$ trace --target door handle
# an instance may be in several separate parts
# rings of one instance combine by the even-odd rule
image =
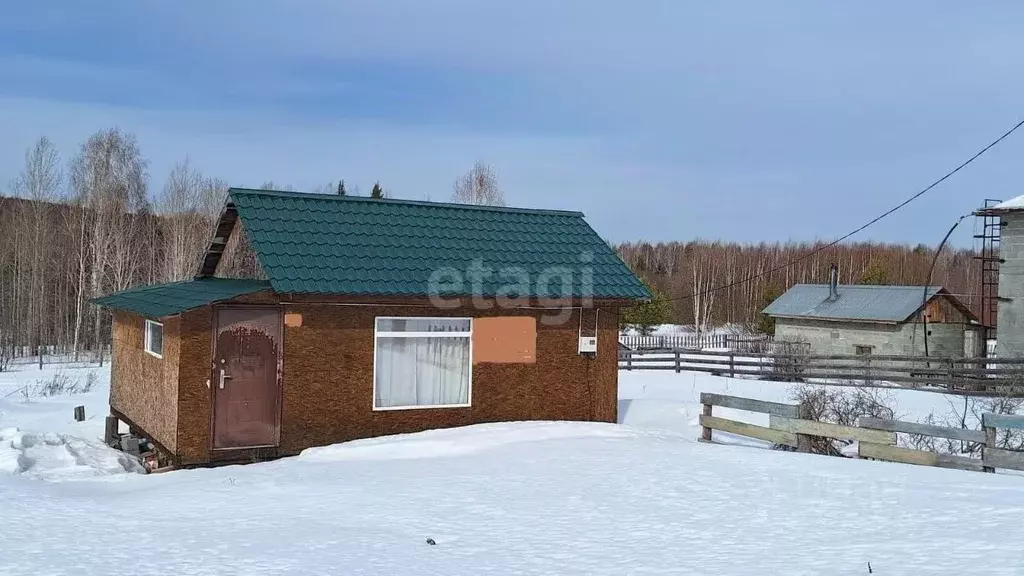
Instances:
[[[232,378],[230,375],[227,375],[225,369],[221,368],[219,372],[219,388],[224,390],[225,381]]]

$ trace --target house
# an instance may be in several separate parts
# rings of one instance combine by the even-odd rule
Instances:
[[[775,341],[804,343],[810,354],[833,355],[872,355],[976,357],[980,355],[982,343],[979,333],[980,326],[974,314],[952,294],[938,286],[839,285],[834,268],[831,284],[796,284],[762,311],[775,320]]]
[[[367,437],[486,422],[525,420],[617,421],[617,309],[651,294],[579,213],[241,189],[231,189],[208,251],[194,280],[131,289],[95,300],[113,312],[113,342],[110,408],[113,415],[155,444],[164,461],[185,466],[295,454],[308,447]],[[230,277],[248,252],[256,259],[248,278]]]
[[[986,220],[986,233],[982,235],[983,241],[982,259],[983,307],[988,310],[994,307],[996,345],[995,352],[998,358],[1024,358],[1024,195],[977,210],[975,214]]]

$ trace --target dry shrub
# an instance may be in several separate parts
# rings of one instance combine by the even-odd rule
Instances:
[[[83,393],[88,393],[97,385],[98,381],[98,377],[95,371],[89,371],[86,376],[85,382],[82,386],[80,391]]]
[[[920,423],[955,428],[981,430],[983,414],[988,413],[1007,415],[1016,415],[1024,411],[1024,397],[1013,396],[976,397],[963,396],[963,404],[952,404],[949,411],[938,416],[932,411]],[[915,434],[908,434],[902,444],[908,448],[980,458],[983,444],[939,438]],[[1024,430],[997,429],[995,447],[1010,450],[1024,450]]]
[[[61,395],[69,395],[87,392],[95,385],[96,381],[94,374],[90,383],[87,378],[86,386],[83,386],[79,378],[69,376],[61,370],[57,370],[49,379],[38,379],[32,389],[27,391],[27,395],[34,396],[50,397]]]
[[[791,389],[790,398],[802,404],[802,418],[847,426],[856,426],[858,419],[862,417],[893,419],[895,399],[891,393],[883,389],[864,387],[842,388],[811,384],[800,384]],[[842,448],[852,443],[848,441],[814,436],[810,436],[810,449],[812,453],[842,456]],[[793,450],[789,447],[777,447],[781,449]]]
[[[772,345],[773,349],[770,370],[772,379],[776,380],[797,382],[801,380],[807,365],[806,357],[809,353],[809,345],[803,342],[783,341],[776,340]]]

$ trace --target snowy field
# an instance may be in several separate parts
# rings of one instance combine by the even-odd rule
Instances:
[[[30,400],[8,393],[45,376],[35,369],[0,375],[0,453],[25,463],[27,450],[17,438],[61,436],[69,458],[38,452],[35,464],[0,470],[0,574],[424,574],[428,575],[529,574],[867,574],[869,561],[875,574],[1024,574],[1024,478],[771,451],[751,446],[697,444],[700,391],[713,391],[769,400],[787,400],[786,385],[686,373],[620,372],[620,425],[544,422],[495,424],[360,441],[309,450],[299,456],[262,464],[142,475],[116,470],[100,444],[109,372],[98,372],[97,387],[87,394]],[[900,391],[897,412],[916,415],[949,408],[942,394]],[[723,410],[722,415],[762,424],[760,415]],[[71,407],[86,404],[89,420],[75,424]]]

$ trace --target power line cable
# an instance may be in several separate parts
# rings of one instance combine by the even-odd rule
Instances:
[[[924,356],[928,358],[929,354],[928,336],[929,334],[927,323],[927,312],[928,294],[935,266],[942,251],[945,245],[955,230],[963,220],[971,214],[964,214],[952,225],[938,246],[933,256],[923,288],[921,311],[919,315],[920,321],[923,328],[924,346]]]
[[[1021,120],[1003,134],[937,180],[897,205],[848,233],[831,242],[818,247],[800,256],[780,265],[742,279],[705,290],[695,292],[664,300],[670,302],[685,300],[737,286],[784,269],[809,258],[839,244],[908,205],[933,189],[966,167],[1012,134],[1024,124],[1024,120]]]

